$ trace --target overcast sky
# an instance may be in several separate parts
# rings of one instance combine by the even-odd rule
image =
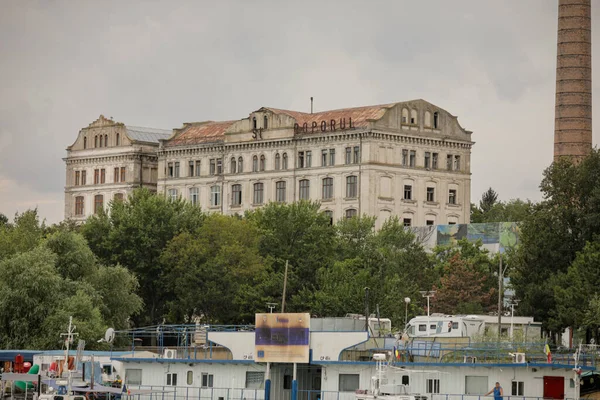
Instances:
[[[491,186],[504,198],[541,199],[538,187],[543,169],[551,163],[553,146],[557,0],[482,0],[298,1],[141,1],[133,0],[105,1],[0,0],[0,212],[10,216],[35,206],[48,222],[59,222],[64,214],[65,148],[75,140],[79,130],[103,114],[125,124],[170,129],[189,121],[240,119],[262,106],[308,111],[310,95],[315,97],[315,111],[422,98],[455,114],[464,128],[473,131],[472,172],[472,200],[477,201],[484,190]],[[595,126],[600,125],[600,75],[594,74]],[[593,31],[593,54],[600,55],[600,28]],[[600,1],[593,0],[593,19],[600,22]],[[599,142],[596,128],[593,143]]]

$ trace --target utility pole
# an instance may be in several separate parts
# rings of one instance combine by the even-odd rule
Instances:
[[[286,260],[285,270],[284,277],[283,295],[282,298],[282,306],[281,313],[283,313],[285,312],[285,308],[286,288],[287,284],[288,266],[288,260]]]
[[[366,287],[364,288],[365,292],[365,331],[369,332],[369,287]]]
[[[502,292],[503,270],[502,259],[502,255],[500,252],[499,256],[499,260],[498,281],[498,328],[497,326],[498,334],[498,342],[500,342],[501,336],[501,328],[502,306]]]

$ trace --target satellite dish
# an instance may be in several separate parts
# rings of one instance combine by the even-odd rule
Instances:
[[[115,330],[112,328],[108,328],[105,333],[104,339],[107,343],[111,343],[114,341],[115,337]]]

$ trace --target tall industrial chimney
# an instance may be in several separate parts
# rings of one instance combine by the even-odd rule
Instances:
[[[592,148],[592,117],[591,20],[591,0],[559,0],[556,85],[555,122],[554,149],[554,161],[565,156],[576,161],[588,155]]]

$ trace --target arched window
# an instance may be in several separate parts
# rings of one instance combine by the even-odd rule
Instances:
[[[404,124],[408,124],[408,109],[404,108],[402,110],[402,123]]]
[[[425,112],[424,122],[424,126],[430,128],[431,126],[431,113],[428,111]]]
[[[279,153],[278,152],[275,156],[275,170],[280,170],[281,166],[281,157]]]
[[[439,114],[438,112],[434,112],[433,119],[433,127],[434,129],[438,129],[439,121]]]
[[[257,129],[257,122],[256,117],[253,117],[253,129]]]
[[[80,216],[84,215],[84,197],[82,196],[77,196],[75,199],[75,214],[76,216]]]
[[[323,178],[322,183],[322,199],[324,200],[328,200],[333,198],[333,178],[329,177],[325,178]]]
[[[263,127],[265,130],[268,129],[268,119],[266,115],[263,118]]]
[[[103,195],[95,195],[94,200],[94,213],[96,214],[100,213],[103,209]]]
[[[103,135],[99,135],[99,147],[103,147]]]
[[[105,147],[108,147],[108,135],[105,135],[105,139],[104,144]]]
[[[97,148],[98,146],[98,138],[97,134],[94,138],[94,147]]]
[[[417,116],[417,111],[414,109],[412,109],[411,112],[410,124],[412,125],[416,125],[418,123]]]
[[[346,198],[356,198],[358,193],[357,176],[351,175],[346,178]]]
[[[333,211],[329,210],[325,210],[323,213],[329,218],[330,224],[331,225],[333,225],[333,218],[334,216]]]
[[[305,179],[303,179],[299,181],[299,199],[302,200],[308,200],[310,197],[310,184],[309,180]]]
[[[113,199],[114,202],[122,202],[124,200],[124,196],[123,193],[115,193]]]
[[[279,202],[285,202],[286,200],[286,182],[284,181],[280,181],[276,182],[276,201]]]
[[[283,153],[282,158],[282,168],[283,170],[287,170],[288,168],[288,158],[287,153]]]
[[[265,163],[266,165],[265,157],[266,156],[262,155],[260,157],[260,171],[265,171]]]
[[[346,218],[352,218],[357,216],[357,211],[358,210],[350,208],[352,209],[347,209],[345,213]]]
[[[87,137],[84,137],[83,144],[83,148],[86,149],[87,147]]]
[[[120,135],[118,132],[116,135],[116,146],[119,146],[120,144]]]
[[[242,173],[243,171],[243,157],[240,156],[238,159],[238,173]]]
[[[258,170],[258,158],[255,154],[253,157],[252,171],[255,172],[259,171]]]
[[[233,157],[231,158],[230,167],[230,173],[234,174],[234,173],[238,172],[236,170],[236,161],[235,157]]]

